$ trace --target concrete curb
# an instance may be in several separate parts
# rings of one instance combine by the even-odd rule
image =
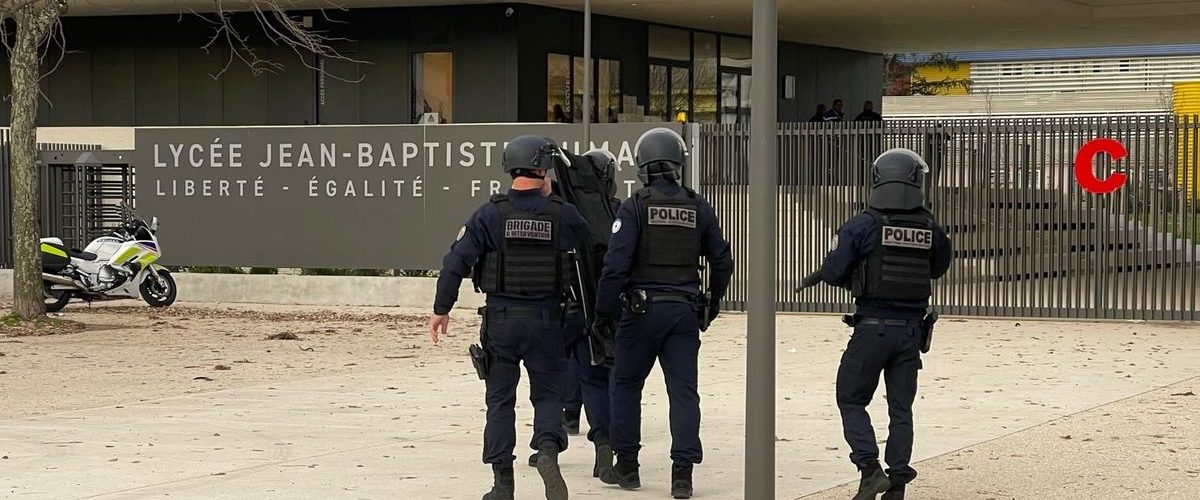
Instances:
[[[431,309],[436,287],[436,279],[405,277],[369,277],[219,274],[181,273],[174,275],[179,289],[178,300],[184,302],[215,303],[248,303],[290,305],[406,307]],[[460,289],[459,300],[456,306],[460,308],[476,308],[483,304],[483,296],[475,293],[467,281]],[[0,270],[0,298],[12,297],[12,270]]]

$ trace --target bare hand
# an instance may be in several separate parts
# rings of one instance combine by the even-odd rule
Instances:
[[[436,346],[439,341],[439,329],[440,331],[440,335],[447,335],[450,318],[448,314],[442,315],[434,314],[430,316],[428,324],[429,326],[429,334],[432,341]]]

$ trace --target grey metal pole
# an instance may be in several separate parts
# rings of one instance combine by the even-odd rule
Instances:
[[[591,41],[591,0],[584,0],[584,71],[583,73],[584,83],[583,87],[584,93],[582,101],[583,105],[583,141],[584,139],[583,152],[590,149],[591,96],[592,94],[592,78],[591,74],[592,64]]]
[[[745,500],[773,500],[775,495],[775,309],[776,305],[775,290],[777,179],[777,29],[777,0],[753,0],[751,127],[750,131],[749,246],[745,254],[748,259],[748,302],[745,475]]]

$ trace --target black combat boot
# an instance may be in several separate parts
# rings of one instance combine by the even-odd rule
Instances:
[[[533,452],[530,456],[528,460],[528,466],[531,467],[537,467],[538,457],[539,456],[538,452]]]
[[[568,435],[579,435],[580,431],[580,420],[581,414],[580,410],[564,410],[563,415],[563,424]]]
[[[481,500],[514,500],[514,473],[510,463],[505,467],[500,467],[493,464],[494,484],[490,492],[484,494]]]
[[[862,475],[858,492],[853,498],[853,500],[875,500],[877,495],[887,490],[891,487],[891,482],[878,463],[876,462],[860,469]]]
[[[674,499],[690,499],[693,492],[693,484],[692,479],[693,465],[688,463],[675,462],[672,468],[672,478],[671,493]]]
[[[593,471],[593,477],[598,478],[604,477],[605,474],[611,474],[613,467],[613,451],[607,438],[597,438],[594,444],[595,452],[595,461]]]
[[[629,458],[618,455],[616,465],[611,469],[609,473],[602,473],[600,476],[601,481],[607,484],[614,485],[619,485],[622,489],[631,490],[635,490],[641,488],[639,470],[639,465],[635,457]]]
[[[903,500],[905,496],[905,484],[896,482],[893,486],[883,493],[881,500]]]
[[[537,469],[545,484],[546,500],[568,500],[568,491],[566,483],[562,476],[558,461],[559,448],[555,444],[542,444],[537,454]]]

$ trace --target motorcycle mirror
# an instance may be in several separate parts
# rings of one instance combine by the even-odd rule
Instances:
[[[158,227],[158,220],[156,216],[151,218],[153,219],[152,220],[150,225],[150,229],[152,232],[156,232]]]

